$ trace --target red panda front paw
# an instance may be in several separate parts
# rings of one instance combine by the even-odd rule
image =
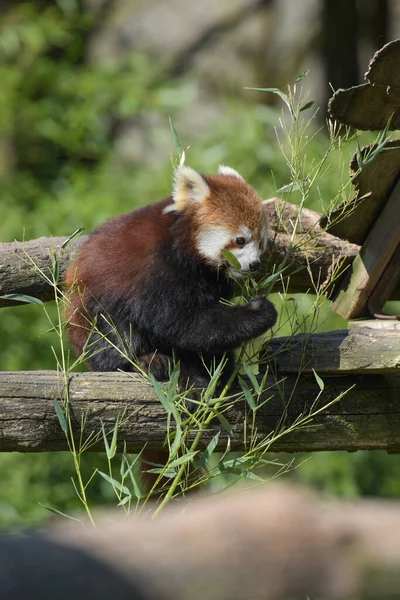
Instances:
[[[171,357],[158,352],[155,352],[142,355],[138,358],[138,363],[140,368],[144,371],[153,375],[156,380],[161,381],[165,381],[169,379],[169,374],[171,361]]]
[[[277,312],[274,305],[264,296],[260,295],[252,299],[246,306],[255,321],[256,331],[251,337],[255,337],[269,329],[276,323],[277,317]]]

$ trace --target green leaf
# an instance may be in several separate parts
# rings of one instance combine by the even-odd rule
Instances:
[[[301,112],[306,110],[315,104],[315,101],[310,101],[301,106],[299,112]]]
[[[261,392],[258,380],[256,376],[256,374],[250,365],[245,361],[242,361],[242,366],[252,385],[257,394]]]
[[[171,410],[170,411],[172,414],[178,427],[180,425],[182,420],[179,412],[176,407],[174,400],[175,396],[180,373],[180,362],[178,361],[174,366],[174,368],[170,376],[169,384],[167,390],[167,403]]]
[[[65,240],[61,246],[61,248],[65,248],[73,239],[83,232],[85,228],[81,227],[82,228],[79,228],[75,231]]]
[[[170,453],[171,457],[175,456],[180,446],[181,438],[182,440],[182,431],[180,426],[178,425],[176,430],[174,433],[174,440],[171,447]]]
[[[164,477],[169,478],[174,478],[176,474],[176,471],[174,470],[165,469],[165,467],[156,467],[158,468],[146,469],[146,473],[160,474]]]
[[[126,496],[119,502],[117,506],[123,506],[128,503],[128,502],[132,500],[132,496],[131,495],[127,495],[129,496]]]
[[[129,489],[116,480],[105,473],[102,472],[98,470],[98,473],[109,483],[114,487],[126,495],[131,495]]]
[[[40,502],[38,502],[38,504],[48,511],[50,512],[64,517],[75,522],[82,524],[82,522],[78,519],[67,514],[61,511],[51,507],[49,507],[45,505]]]
[[[254,401],[253,396],[246,382],[240,377],[239,376],[239,381],[247,402],[248,403],[251,410],[256,410],[256,406]]]
[[[251,471],[246,470],[241,472],[242,477],[260,482],[265,483],[265,479],[262,478]]]
[[[39,299],[28,295],[22,294],[18,294],[10,293],[12,294],[7,294],[0,296],[0,299],[6,300],[10,300],[20,302],[31,304],[36,304],[44,307],[44,303]]]
[[[240,263],[233,253],[227,250],[222,250],[222,253],[224,257],[227,261],[229,263],[236,269],[234,270],[240,271],[241,267]]]
[[[239,456],[234,458],[223,462],[220,466],[224,469],[236,469],[241,468],[252,460],[252,458],[248,456]]]
[[[192,460],[198,453],[198,451],[193,451],[195,452],[190,452],[172,461],[168,464],[168,469],[173,469]]]
[[[277,191],[283,193],[288,193],[301,190],[300,189],[300,187],[298,183],[293,182],[285,185],[278,189]]]
[[[104,424],[105,423],[101,422],[102,433],[103,437],[103,442],[106,450],[106,454],[109,459],[110,449],[110,448],[104,425]]]
[[[138,482],[134,474],[133,470],[136,464],[139,461],[144,449],[143,447],[137,456],[135,458],[129,465],[129,461],[125,450],[122,456],[120,471],[121,477],[125,478],[128,474],[132,483],[134,494],[136,498],[141,498],[142,494],[142,491]],[[125,470],[125,464],[128,467]]]
[[[54,404],[55,411],[59,422],[62,429],[65,433],[68,432],[68,427],[64,412],[60,404],[57,399],[58,398],[54,398],[53,404]]]
[[[168,395],[168,390],[154,378],[153,374],[150,373],[150,379],[157,395],[166,412],[173,414],[175,407],[171,399]]]
[[[115,422],[113,430],[113,437],[112,435],[111,445],[109,445],[106,430],[103,422],[101,422],[102,431],[103,437],[103,441],[105,446],[107,458],[110,460],[115,456],[117,448],[117,442],[118,432],[120,421],[118,416]]]
[[[183,149],[179,139],[179,137],[176,130],[170,115],[169,118],[169,123],[172,134],[173,139],[176,150],[177,153],[181,156],[183,152]]]
[[[60,277],[60,264],[56,256],[55,257],[54,255],[52,263],[53,262],[52,268],[53,272],[53,278],[55,283],[59,283]]]
[[[257,91],[276,94],[280,97],[289,109],[292,114],[292,109],[290,105],[290,102],[288,97],[283,91],[278,88],[261,88],[245,87],[244,89],[252,91]]]
[[[325,386],[324,382],[323,381],[320,376],[316,373],[314,369],[313,368],[313,372],[317,383],[321,391],[323,391]]]
[[[305,78],[308,74],[310,70],[306,70],[303,72],[296,78],[295,83],[298,83],[305,79]]]
[[[216,435],[212,438],[206,448],[201,455],[201,456],[198,462],[198,466],[200,467],[204,467],[206,463],[207,463],[214,451],[218,443],[218,442],[220,435],[220,431],[218,431]]]
[[[219,421],[220,421],[224,428],[229,434],[230,436],[232,433],[232,427],[224,415],[220,413],[216,413],[218,414],[216,415]]]

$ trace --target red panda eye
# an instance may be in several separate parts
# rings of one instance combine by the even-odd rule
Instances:
[[[244,246],[246,243],[246,241],[244,237],[237,237],[235,241],[238,246]]]

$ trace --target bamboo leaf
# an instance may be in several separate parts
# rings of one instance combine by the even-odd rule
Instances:
[[[236,270],[240,271],[241,270],[241,266],[239,261],[232,252],[231,252],[227,250],[222,250],[222,254],[229,264],[230,263]]]
[[[190,452],[172,461],[168,464],[168,469],[173,469],[192,460],[198,453],[198,451],[193,451],[195,452]]]
[[[181,441],[182,437],[182,431],[180,426],[178,425],[176,430],[174,433],[174,440],[171,446],[171,448],[170,453],[171,457],[175,456],[180,446]]]
[[[247,403],[248,403],[251,410],[256,410],[256,407],[253,396],[246,382],[240,377],[239,378],[239,382],[246,399]]]
[[[250,365],[245,361],[242,361],[242,366],[252,385],[257,394],[261,392],[260,387],[256,374]]]
[[[172,470],[167,469],[164,467],[157,467],[150,469],[146,469],[146,473],[160,474],[164,477],[169,478],[174,478],[176,474],[176,471],[171,469]]]
[[[306,70],[303,72],[296,78],[295,83],[298,83],[305,79],[309,72],[309,70]]]
[[[61,516],[78,523],[82,524],[82,522],[78,519],[67,514],[61,511],[51,507],[49,507],[45,505],[40,502],[37,503],[44,508],[46,510],[50,512]]]
[[[101,477],[102,477],[109,483],[114,487],[124,494],[129,496],[130,494],[130,490],[119,482],[105,473],[101,471],[97,470]]]
[[[324,382],[323,381],[320,376],[316,373],[314,369],[313,370],[314,376],[319,387],[321,391],[323,391],[325,386]]]
[[[105,447],[107,458],[110,458],[110,448],[107,436],[105,429],[104,423],[102,421],[101,423],[102,432],[103,438],[103,442]]]
[[[125,450],[122,456],[120,472],[122,477],[125,478],[128,474],[132,483],[134,494],[136,498],[142,498],[142,491],[140,486],[134,474],[133,470],[136,464],[139,461],[144,449],[143,447],[142,449],[132,462],[129,465],[129,461]],[[125,470],[125,464],[128,467]]]
[[[315,101],[309,101],[300,107],[299,112],[305,111],[306,110],[313,106],[315,103]]]
[[[175,147],[177,153],[181,156],[183,152],[183,149],[178,135],[170,115],[169,118],[169,123],[174,143]]]
[[[300,185],[297,183],[291,183],[287,184],[278,189],[277,191],[283,193],[288,193],[301,190],[300,189]]]
[[[19,294],[9,293],[11,294],[7,294],[0,296],[0,299],[6,300],[10,300],[20,302],[31,304],[36,304],[44,307],[44,303],[39,299],[28,295],[23,294]]]
[[[219,438],[220,436],[220,432],[216,432],[218,433],[212,438],[200,457],[198,464],[199,467],[204,467],[206,463],[207,463],[214,451],[218,443]]]
[[[224,415],[220,413],[216,413],[218,414],[216,415],[218,419],[221,423],[226,431],[227,431],[229,435],[232,435],[232,427]]]
[[[127,503],[132,500],[132,496],[128,495],[130,496],[125,496],[118,504],[117,506],[123,506]]]
[[[63,431],[63,432],[67,433],[68,431],[68,427],[64,412],[60,404],[57,399],[58,398],[54,398],[53,402],[56,414],[61,427]]]
[[[61,248],[65,248],[72,240],[84,231],[84,228],[82,227],[80,228],[79,228],[75,231],[65,240],[61,246]]]
[[[57,256],[53,255],[52,258],[52,268],[53,282],[58,283],[60,279],[60,264],[58,259]]]
[[[168,390],[154,378],[153,374],[150,374],[150,378],[157,396],[164,408],[168,413],[173,414],[175,407],[172,400],[168,396]]]

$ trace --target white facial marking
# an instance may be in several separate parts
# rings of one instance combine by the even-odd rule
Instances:
[[[250,241],[241,248],[235,248],[231,250],[232,254],[238,259],[241,265],[241,269],[244,271],[250,271],[250,264],[260,260],[261,251],[259,247],[259,243],[255,241]]]
[[[217,266],[220,266],[223,262],[221,252],[232,240],[232,234],[221,228],[216,227],[209,230],[199,236],[197,240],[197,249],[201,255]]]
[[[223,175],[232,176],[244,181],[244,179],[237,171],[230,167],[222,165],[219,165],[218,169],[218,173],[219,175]]]
[[[249,242],[251,240],[252,236],[251,230],[246,226],[243,225],[241,228],[241,231],[246,240],[246,242]]]

